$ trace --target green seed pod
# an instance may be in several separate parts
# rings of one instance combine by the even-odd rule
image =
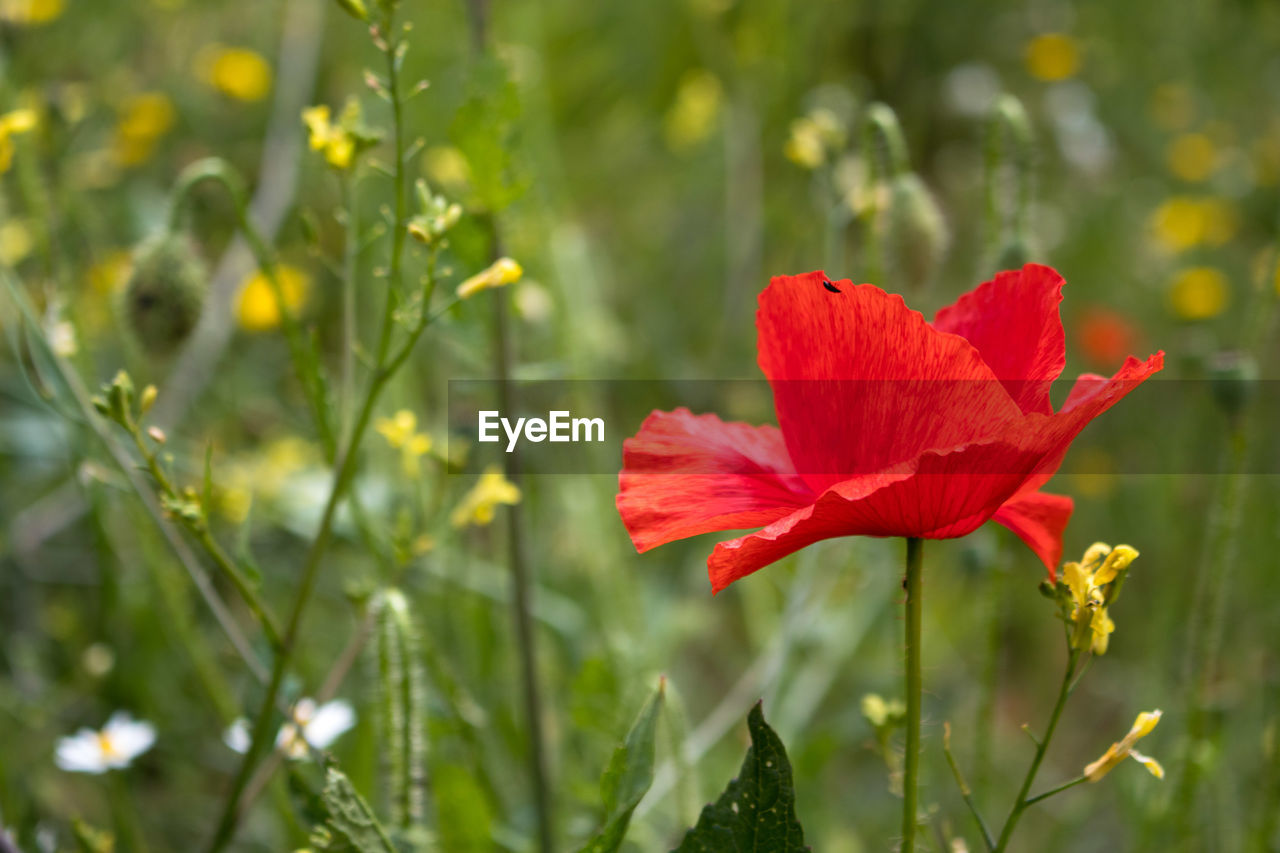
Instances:
[[[371,604],[375,617],[377,681],[378,689],[377,702],[381,752],[380,763],[383,785],[393,823],[399,828],[407,830],[421,824],[425,816],[426,690],[416,631],[407,599],[398,589],[387,589],[376,594]]]
[[[194,246],[187,237],[167,233],[148,239],[135,250],[134,267],[123,293],[123,313],[129,327],[142,346],[149,354],[164,355],[172,352],[183,342],[196,326],[202,310],[207,284],[207,271]]]
[[[1022,236],[1015,233],[1010,236],[1000,245],[992,258],[984,275],[991,275],[997,272],[1008,270],[1019,270],[1027,263],[1032,261],[1034,251],[1027,240]]]
[[[363,0],[337,0],[340,7],[353,17],[364,22],[368,20],[368,12]]]
[[[882,235],[888,269],[888,279],[916,293],[929,285],[943,260],[950,243],[949,229],[937,201],[917,174],[908,172],[891,178],[888,190],[888,209],[878,220],[886,231]]]

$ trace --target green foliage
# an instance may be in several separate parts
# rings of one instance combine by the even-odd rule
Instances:
[[[396,827],[407,828],[423,821],[425,807],[426,699],[425,677],[421,660],[417,632],[409,605],[403,593],[396,589],[380,591],[370,604],[375,620],[375,641],[377,673],[377,701],[383,788],[390,807],[391,821]]]
[[[625,742],[616,748],[609,764],[602,777],[601,790],[606,813],[604,827],[581,849],[580,853],[615,853],[623,842],[633,812],[653,782],[656,729],[663,705],[665,690],[665,678],[642,710],[626,737]]]
[[[493,212],[501,211],[524,193],[529,181],[512,154],[517,120],[521,112],[518,90],[505,64],[496,58],[486,57],[477,61],[471,70],[467,98],[457,111],[449,128],[450,138],[465,157],[470,168],[470,178],[475,196],[474,201],[480,208]]]
[[[465,853],[486,853],[493,849],[493,831],[497,818],[484,789],[479,783],[472,768],[455,764],[433,765],[433,787],[437,817],[437,831],[440,849]]]
[[[344,851],[355,853],[396,853],[395,847],[366,802],[343,773],[335,768],[331,767],[326,770],[325,783],[320,795],[320,801],[326,814],[324,824],[313,833],[312,843],[317,849],[337,853]]]
[[[686,835],[676,853],[746,853],[750,851],[768,851],[772,853],[802,853],[809,849],[804,844],[804,834],[795,813],[795,794],[791,768],[782,742],[766,723],[762,711],[762,702],[757,702],[748,716],[748,725],[752,742],[737,778],[732,781],[718,799],[704,808],[697,823]]]

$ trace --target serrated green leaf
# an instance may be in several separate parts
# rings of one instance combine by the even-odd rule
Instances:
[[[656,729],[665,693],[665,680],[660,685],[641,711],[623,743],[615,751],[601,781],[601,789],[606,811],[606,817],[602,830],[581,849],[581,853],[616,853],[624,840],[632,813],[652,784],[654,775]]]
[[[327,815],[325,824],[330,833],[343,841],[359,853],[396,853],[394,846],[367,804],[344,774],[330,766],[326,772],[325,784],[321,794],[321,800]]]
[[[763,719],[762,704],[758,702],[749,713],[748,726],[752,742],[737,779],[731,782],[717,801],[704,807],[696,825],[690,829],[675,853],[803,853],[810,849],[804,845],[803,831],[796,816],[791,768],[781,741]]]

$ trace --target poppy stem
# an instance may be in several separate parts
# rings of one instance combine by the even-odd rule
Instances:
[[[905,675],[906,685],[906,741],[903,771],[903,788],[902,853],[911,853],[914,849],[914,841],[918,818],[918,801],[917,788],[919,765],[922,686],[921,663],[922,605],[923,539],[907,538],[905,579],[906,631],[905,639],[906,661]]]

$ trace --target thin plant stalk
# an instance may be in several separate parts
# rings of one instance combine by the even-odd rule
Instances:
[[[905,647],[906,740],[903,769],[902,852],[909,853],[913,851],[918,818],[918,786],[922,690],[921,656],[922,608],[923,540],[913,537],[906,540],[906,570],[904,584],[906,594]]]
[[[1081,650],[1071,649],[1056,700],[1043,736],[1035,740],[1036,751],[1018,792],[1013,806],[1000,834],[995,850],[999,853],[1006,850],[1010,839],[1022,815],[1028,807],[1051,795],[1079,783],[1078,779],[1036,797],[1028,797],[1049,746],[1067,700],[1077,680],[1076,675],[1081,655]]]
[[[431,318],[427,316],[415,326],[399,350],[392,354],[395,307],[402,276],[402,263],[408,216],[404,151],[403,102],[400,84],[399,43],[392,14],[388,13],[376,38],[385,55],[387,67],[387,90],[392,109],[394,150],[395,218],[384,308],[373,374],[349,438],[338,456],[329,494],[316,535],[307,553],[298,588],[283,634],[281,649],[275,660],[262,704],[254,722],[251,741],[225,801],[222,814],[208,849],[210,853],[223,850],[232,838],[241,816],[241,796],[271,735],[273,711],[295,644],[303,615],[318,577],[318,570],[331,538],[334,518],[355,473],[359,448],[382,390],[406,359]],[[434,289],[434,258],[428,269],[427,295]]]

